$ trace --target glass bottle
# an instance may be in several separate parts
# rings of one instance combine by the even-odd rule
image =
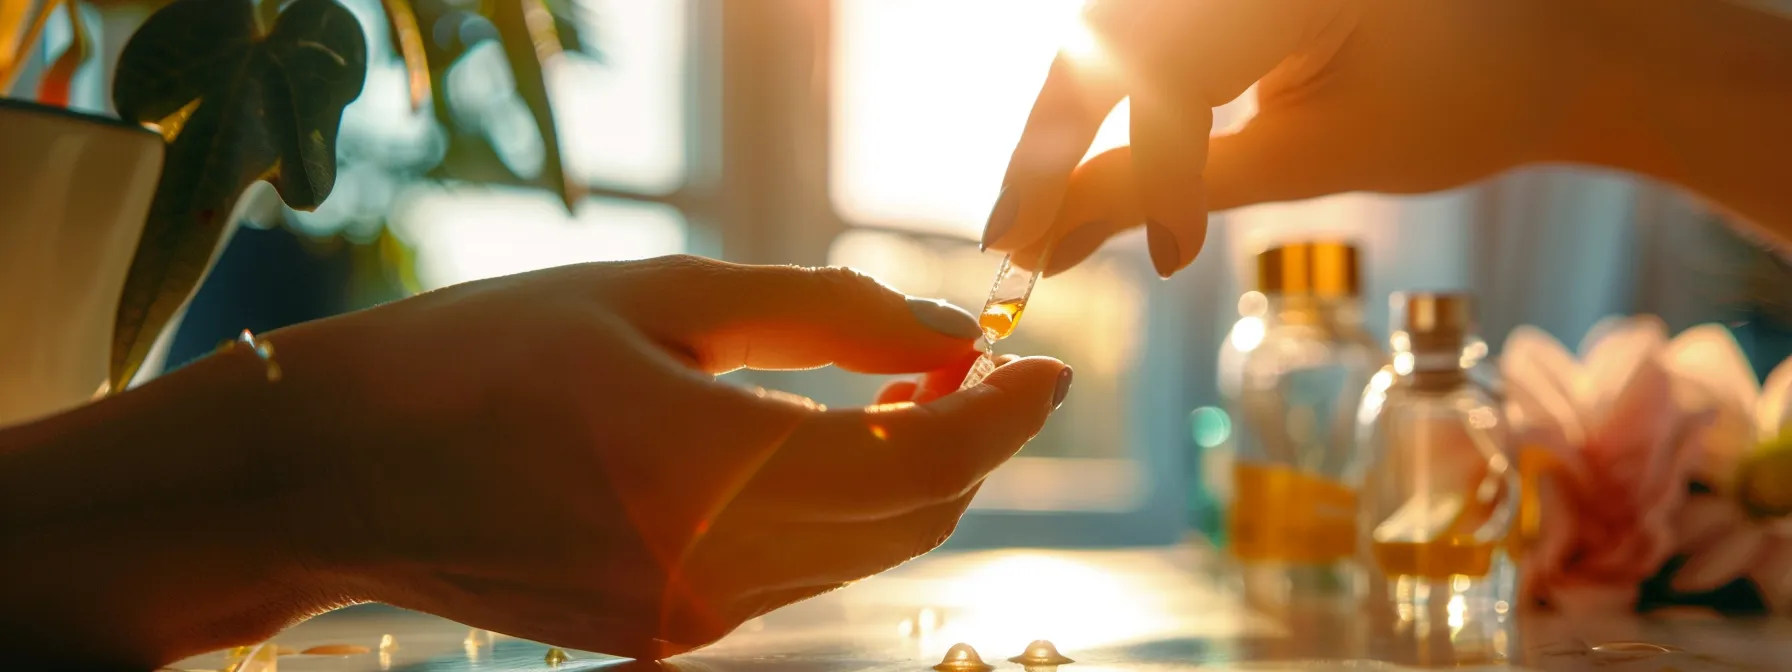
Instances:
[[[1448,622],[1452,629],[1462,629],[1465,620],[1487,617],[1502,621],[1512,606],[1517,570],[1508,552],[1507,537],[1518,509],[1520,481],[1509,443],[1509,431],[1499,399],[1472,372],[1488,350],[1475,333],[1470,297],[1454,293],[1401,293],[1392,297],[1391,364],[1376,374],[1364,394],[1359,415],[1359,443],[1363,449],[1362,471],[1349,479],[1358,485],[1360,548],[1368,569],[1370,610],[1395,615],[1402,621]]]
[[[1246,599],[1259,608],[1279,608],[1298,598],[1352,595],[1358,586],[1352,563],[1356,547],[1354,494],[1340,479],[1354,463],[1355,415],[1362,391],[1372,375],[1386,361],[1383,351],[1363,327],[1358,249],[1343,241],[1289,243],[1265,250],[1256,257],[1257,288],[1240,299],[1241,316],[1221,348],[1219,385],[1232,419],[1230,466],[1210,476],[1229,480],[1216,489],[1226,492],[1224,543],[1242,579]]]

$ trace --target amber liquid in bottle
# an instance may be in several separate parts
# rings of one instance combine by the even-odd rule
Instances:
[[[1392,364],[1377,374],[1365,391],[1358,416],[1360,436],[1366,457],[1358,490],[1360,549],[1371,569],[1365,607],[1371,621],[1394,626],[1395,633],[1449,632],[1453,642],[1486,641],[1494,658],[1511,655],[1512,621],[1518,565],[1508,547],[1518,519],[1522,485],[1499,395],[1469,373],[1486,353],[1486,345],[1475,336],[1471,297],[1457,293],[1402,293],[1394,295],[1390,312],[1397,316],[1390,328]]]

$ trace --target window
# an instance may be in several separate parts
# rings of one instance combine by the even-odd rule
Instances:
[[[1080,0],[836,0],[834,7],[832,189],[835,206],[846,220],[860,224],[877,224],[977,238],[1031,104],[1059,46],[1081,38]],[[1096,152],[1125,144],[1128,118],[1123,104],[1106,122],[1092,150]]]
[[[830,246],[829,263],[854,266],[908,293],[941,297],[972,308],[981,306],[998,261],[975,245],[1024,122],[1056,51],[1087,36],[1080,20],[1081,0],[835,0],[832,6],[831,121],[829,192],[835,210],[848,227]],[[1159,504],[1165,450],[1178,442],[1141,424],[1143,414],[1172,419],[1180,414],[1144,398],[1179,375],[1173,367],[1150,367],[1146,361],[1152,310],[1168,298],[1148,266],[1124,245],[1037,287],[1025,325],[1000,346],[1003,352],[1053,354],[1076,366],[1075,398],[1018,457],[988,480],[973,507],[989,512],[1130,515]],[[1107,119],[1090,154],[1125,144],[1128,116],[1124,103]],[[1157,509],[1156,517],[1173,526],[1180,523],[1179,511]],[[1079,535],[1060,527],[1050,540],[1059,543]]]
[[[547,191],[405,179],[401,164],[439,160],[440,146],[433,123],[410,108],[402,65],[377,56],[391,53],[378,0],[349,0],[345,3],[362,19],[373,60],[362,96],[344,113],[344,161],[337,191],[317,213],[294,213],[295,225],[313,232],[376,230],[380,219],[415,253],[417,279],[424,289],[569,263],[639,258],[684,252],[689,235],[686,215],[676,203],[687,174],[688,1],[581,0],[577,27],[589,53],[567,53],[546,71],[568,174],[603,195],[588,197],[570,213]],[[471,49],[455,63],[440,94],[457,106],[485,116],[493,149],[519,174],[529,174],[542,158],[540,138],[514,90],[498,44],[488,41]],[[367,154],[382,167],[352,161],[356,141],[376,144]]]

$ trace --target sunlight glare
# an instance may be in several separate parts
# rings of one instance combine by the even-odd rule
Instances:
[[[686,244],[685,224],[675,209],[659,204],[592,198],[581,203],[576,215],[568,215],[559,201],[546,191],[493,187],[478,188],[419,186],[406,191],[394,206],[391,221],[393,233],[416,252],[416,278],[425,289],[574,263],[638,259],[684,252]]]
[[[1048,639],[1065,651],[1088,649],[1150,635],[1173,626],[1175,619],[1151,588],[1130,580],[1127,574],[1047,554],[1023,551],[1003,554],[952,579],[945,593],[964,606],[964,612],[941,626],[937,642],[975,641],[994,650],[1021,651],[1033,640]]]
[[[1074,61],[1082,65],[1102,65],[1105,60],[1105,52],[1099,38],[1084,19],[1081,12],[1066,14],[1065,24],[1061,31],[1059,42],[1061,52]]]
[[[834,11],[831,193],[843,217],[854,224],[878,224],[976,239],[1000,186],[1001,179],[1055,53],[1095,54],[1099,43],[1081,22],[1081,0],[839,0]],[[1129,124],[1124,103],[1108,117],[1090,150],[1094,153],[1126,144]]]

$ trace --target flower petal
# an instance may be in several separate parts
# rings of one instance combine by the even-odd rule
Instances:
[[[1679,390],[1680,403],[1689,408],[1711,408],[1716,415],[1711,426],[1701,431],[1699,441],[1705,454],[1696,472],[1700,477],[1721,489],[1728,487],[1742,454],[1754,444],[1756,408],[1760,390],[1752,368],[1729,330],[1721,325],[1707,324],[1687,330],[1675,338],[1664,353],[1664,361],[1674,374],[1687,384]]]
[[[1744,525],[1721,537],[1714,543],[1699,551],[1683,566],[1676,572],[1671,585],[1675,591],[1686,593],[1704,592],[1720,587],[1748,571],[1764,545],[1765,537],[1760,531],[1751,525]]]
[[[1773,539],[1759,556],[1750,571],[1750,578],[1758,587],[1767,603],[1780,613],[1792,607],[1792,540],[1780,539]]]
[[[1583,451],[1590,467],[1605,470],[1604,476],[1613,496],[1627,497],[1643,508],[1655,503],[1641,498],[1657,496],[1661,482],[1681,476],[1670,472],[1678,461],[1674,452],[1681,444],[1675,430],[1682,418],[1673,396],[1675,381],[1655,357],[1642,357],[1630,368],[1625,384],[1611,388],[1611,396]]]
[[[1773,369],[1763,384],[1757,405],[1756,414],[1758,436],[1764,439],[1770,439],[1792,431],[1792,358],[1788,358]]]
[[[1601,419],[1628,382],[1632,374],[1645,359],[1652,358],[1668,341],[1665,323],[1653,316],[1636,316],[1612,322],[1608,328],[1604,321],[1594,329],[1583,342],[1582,352],[1585,380],[1581,389],[1577,390],[1581,408],[1590,412],[1594,425],[1601,424]]]
[[[1570,582],[1562,582],[1547,587],[1547,600],[1562,613],[1569,616],[1621,614],[1633,611],[1637,601],[1639,590],[1638,585],[1632,582],[1615,584]]]
[[[1683,554],[1699,551],[1746,522],[1740,508],[1728,498],[1715,495],[1701,495],[1688,498],[1676,513],[1673,526],[1680,536],[1677,551]]]
[[[1534,416],[1534,420],[1550,419],[1564,428],[1570,446],[1584,441],[1583,421],[1580,410],[1575,404],[1575,391],[1580,384],[1581,364],[1552,336],[1530,325],[1522,325],[1513,330],[1505,341],[1499,363],[1500,372],[1509,396],[1516,390],[1527,401],[1525,412]]]

